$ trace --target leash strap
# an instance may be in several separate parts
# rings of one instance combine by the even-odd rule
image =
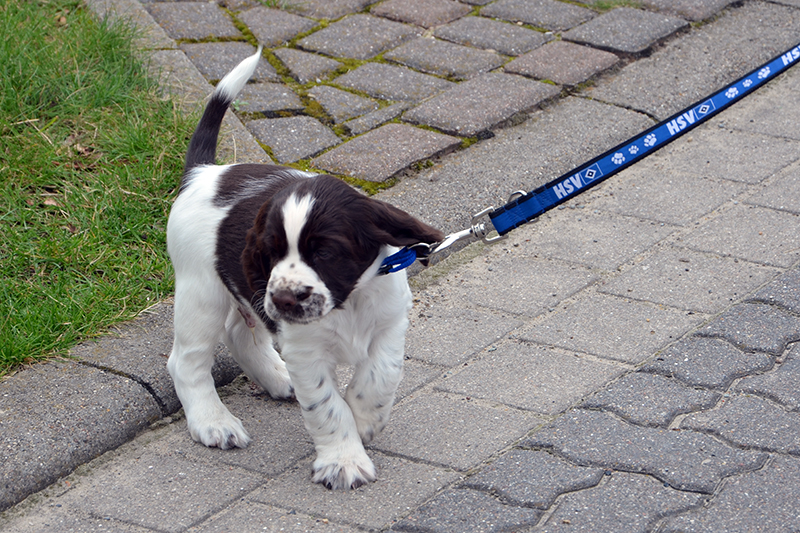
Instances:
[[[501,236],[533,219],[637,162],[691,130],[740,100],[795,64],[800,57],[800,44],[771,60],[714,94],[688,107],[631,139],[620,144],[588,162],[550,182],[526,194],[517,197],[505,205],[489,213],[489,217],[495,229]]]

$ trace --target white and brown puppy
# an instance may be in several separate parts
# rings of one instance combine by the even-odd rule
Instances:
[[[390,205],[368,198],[333,176],[311,174],[288,168],[258,164],[214,165],[217,139],[224,113],[255,70],[261,50],[235,67],[218,85],[191,140],[179,196],[173,206],[167,227],[168,247],[176,275],[174,345],[167,365],[185,412],[192,437],[205,445],[225,448],[246,446],[250,439],[240,421],[229,412],[217,395],[211,373],[214,350],[221,338],[245,373],[275,398],[286,398],[295,393],[318,454],[313,466],[313,481],[332,489],[357,487],[376,478],[375,468],[363,448],[387,423],[402,369],[411,295],[404,271],[379,276],[380,263],[400,246],[441,241],[443,234]],[[354,364],[355,370],[344,396],[339,395],[335,371],[336,364]],[[272,346],[276,335],[281,354]]]

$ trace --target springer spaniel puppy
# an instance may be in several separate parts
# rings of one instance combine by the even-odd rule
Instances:
[[[275,398],[296,397],[318,454],[313,465],[313,481],[332,489],[356,488],[376,478],[375,468],[363,447],[386,425],[401,376],[411,294],[404,271],[379,276],[381,261],[404,245],[441,242],[444,234],[396,208],[363,195],[337,178],[277,166],[254,164],[215,165],[216,141],[224,113],[256,69],[262,48],[243,61],[218,84],[190,142],[180,192],[170,213],[167,230],[168,250],[175,269],[174,344],[167,365],[186,416],[192,439],[214,448],[246,447],[250,439],[241,422],[220,402],[211,373],[214,349],[221,338],[245,373]],[[354,375],[343,397],[339,394],[335,370],[337,364],[355,365]]]

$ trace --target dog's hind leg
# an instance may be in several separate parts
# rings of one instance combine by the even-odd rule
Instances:
[[[225,322],[233,300],[219,279],[188,280],[178,277],[176,281],[174,332],[174,343],[167,365],[178,396],[184,408],[190,433],[194,440],[210,447],[228,448],[248,446],[250,439],[240,420],[231,414],[219,398],[211,372],[214,361],[214,351],[223,335]]]
[[[289,374],[283,361],[274,348],[272,336],[263,323],[251,309],[238,306],[231,309],[225,323],[225,342],[232,355],[247,376],[267,391],[274,399],[285,399],[291,397],[293,393]]]

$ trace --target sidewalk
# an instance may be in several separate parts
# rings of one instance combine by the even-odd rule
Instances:
[[[405,374],[389,426],[367,449],[378,470],[378,481],[355,491],[331,492],[309,481],[314,451],[296,403],[276,402],[243,377],[222,348],[214,371],[224,401],[254,438],[247,450],[212,450],[192,442],[165,366],[171,345],[171,302],[165,301],[106,338],[76,347],[73,359],[39,364],[0,382],[0,531],[68,531],[420,531],[774,532],[800,530],[800,93],[800,70],[796,67],[686,136],[493,246],[474,243],[411,278],[415,299],[407,341]],[[557,0],[383,0],[303,0],[284,10],[270,10],[251,0],[211,3],[89,0],[100,16],[129,16],[144,30],[140,44],[173,97],[191,113],[230,67],[253,51],[251,35],[266,46],[268,58],[227,123],[221,151],[225,160],[296,162],[382,189],[375,195],[450,233],[466,227],[470,214],[551,180],[692,103],[800,42],[800,1],[644,0],[642,9],[616,8],[605,13]]]

